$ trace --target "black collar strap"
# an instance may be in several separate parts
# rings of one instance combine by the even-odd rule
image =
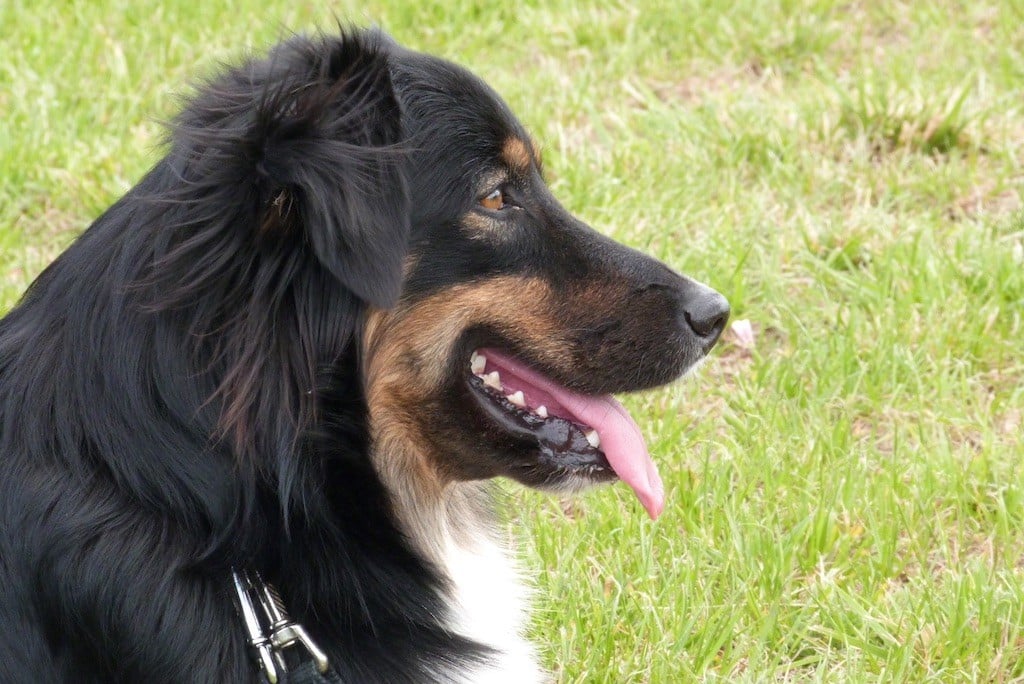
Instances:
[[[309,636],[303,627],[290,619],[277,592],[272,585],[265,583],[257,572],[245,570],[232,570],[232,577],[240,611],[248,636],[249,643],[255,652],[257,661],[269,684],[280,684],[282,675],[289,671],[283,650],[296,645],[303,646],[320,674],[328,674],[329,662],[326,655]]]

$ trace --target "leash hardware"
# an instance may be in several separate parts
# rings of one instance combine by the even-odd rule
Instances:
[[[276,590],[262,580],[259,574],[254,572],[232,570],[232,578],[249,643],[256,653],[258,665],[265,675],[269,684],[278,684],[280,678],[279,673],[287,673],[288,669],[283,650],[300,644],[312,658],[320,674],[326,674],[329,667],[329,661],[324,651],[320,649],[300,624],[290,619]],[[261,620],[256,611],[257,603],[265,618]]]
[[[271,643],[264,633],[251,598],[251,584],[248,576],[244,571],[241,575],[236,571],[232,571],[232,577],[242,616],[248,636],[248,642],[257,654],[257,662],[271,684],[278,684],[278,674],[275,665]]]
[[[273,586],[262,581],[258,573],[256,575],[259,588],[259,598],[266,614],[270,620],[270,642],[277,660],[282,669],[287,670],[282,651],[297,644],[305,648],[314,661],[319,672],[325,675],[329,666],[329,661],[326,655],[309,636],[302,625],[290,619],[285,610],[281,598]]]

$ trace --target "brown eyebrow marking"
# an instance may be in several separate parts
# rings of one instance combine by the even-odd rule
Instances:
[[[510,136],[505,142],[502,151],[502,158],[514,172],[526,173],[532,164],[536,164],[539,166],[536,147],[532,140],[525,141],[515,136]]]

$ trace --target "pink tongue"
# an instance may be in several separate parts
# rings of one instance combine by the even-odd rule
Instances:
[[[650,456],[638,426],[623,405],[610,395],[600,396],[586,396],[575,393],[545,377],[514,359],[489,349],[479,351],[500,368],[506,369],[519,378],[552,396],[569,415],[576,422],[595,429],[600,437],[600,447],[617,476],[631,487],[652,519],[657,519],[664,507],[664,488],[656,467]]]
[[[600,436],[602,449],[609,463],[620,479],[630,486],[652,519],[657,519],[664,507],[664,488],[656,467],[649,454],[638,426],[621,403],[609,395],[601,397],[588,397],[563,390],[564,394],[558,397],[564,407],[573,413],[578,422],[594,428]]]

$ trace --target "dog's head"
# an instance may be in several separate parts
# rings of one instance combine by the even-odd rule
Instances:
[[[544,182],[538,148],[502,100],[483,81],[447,61],[407,51],[373,34],[288,42],[265,62],[234,72],[182,116],[184,174],[202,178],[220,174],[225,159],[252,169],[242,199],[223,198],[218,205],[248,203],[262,253],[280,253],[286,243],[303,254],[283,264],[276,275],[307,283],[319,272],[316,290],[291,297],[309,310],[293,314],[306,356],[289,366],[313,368],[339,353],[340,326],[312,319],[357,301],[358,354],[378,468],[392,481],[399,478],[442,489],[449,482],[506,476],[533,487],[563,489],[619,478],[629,483],[653,517],[663,506],[661,483],[635,423],[611,394],[658,386],[679,377],[705,356],[722,332],[730,309],[722,295],[591,229],[557,203]],[[246,414],[247,387],[220,386],[237,415]],[[201,147],[210,169],[195,168],[196,147]],[[299,379],[295,391],[317,386],[315,379]],[[311,293],[322,306],[308,306]]]
[[[545,184],[537,146],[501,99],[485,83],[463,69],[433,57],[397,50],[390,54],[392,80],[400,105],[408,158],[411,234],[398,304],[372,312],[364,341],[369,403],[378,438],[420,443],[422,464],[441,477],[456,480],[507,476],[534,488],[563,489],[620,478],[633,488],[652,517],[662,510],[662,486],[635,423],[611,394],[649,388],[674,380],[698,362],[718,340],[730,311],[722,295],[593,230],[562,207]]]

